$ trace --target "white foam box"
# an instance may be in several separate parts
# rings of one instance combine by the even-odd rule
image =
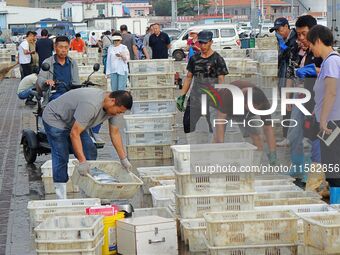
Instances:
[[[117,222],[117,239],[118,253],[123,255],[146,254],[153,255],[159,254],[176,255],[178,254],[176,222],[174,219],[164,218],[157,216],[146,216],[144,217],[130,218],[119,220]]]
[[[45,193],[46,194],[55,194],[55,190],[54,186],[52,170],[52,160],[47,160],[41,167],[42,177],[42,181],[44,185]],[[79,192],[79,187],[72,182],[71,178],[72,174],[73,176],[74,166],[73,162],[77,161],[74,159],[70,159],[68,165],[68,170],[69,180],[67,183],[67,193],[75,193]]]

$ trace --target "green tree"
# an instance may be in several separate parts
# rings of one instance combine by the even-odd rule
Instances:
[[[197,15],[198,11],[198,0],[177,0],[178,17],[179,16],[192,16]],[[210,1],[208,0],[199,0],[200,13],[207,13],[207,9],[208,11]]]
[[[156,16],[171,16],[171,0],[157,0],[159,1],[154,1],[153,8],[155,11]]]

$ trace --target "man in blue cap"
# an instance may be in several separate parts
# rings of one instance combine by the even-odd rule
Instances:
[[[178,99],[178,106],[179,110],[184,111],[183,124],[188,143],[192,140],[193,136],[190,136],[190,133],[194,132],[198,121],[202,117],[201,110],[201,95],[204,93],[209,93],[209,91],[213,90],[215,84],[224,84],[224,76],[229,73],[224,59],[216,52],[212,50],[213,39],[213,32],[206,30],[202,30],[198,35],[198,40],[201,51],[190,58],[187,67],[187,75],[182,88],[182,95]],[[188,101],[186,108],[183,107],[185,97],[192,82],[193,81],[192,89]],[[209,126],[210,132],[212,132],[212,128],[210,124],[209,110],[206,116]]]
[[[278,64],[279,92],[282,87],[289,87],[293,86],[292,81],[294,78],[294,69],[297,65],[299,61],[298,57],[298,53],[297,34],[295,28],[291,29],[288,21],[285,17],[280,17],[275,20],[274,25],[270,30],[271,33],[275,31],[278,42],[279,49]],[[283,130],[283,134],[284,140],[276,144],[279,146],[288,146],[289,144],[287,137],[288,128],[284,127]],[[287,115],[282,117],[285,119],[290,119],[291,109],[287,109]]]

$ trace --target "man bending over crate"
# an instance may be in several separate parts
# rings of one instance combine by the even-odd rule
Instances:
[[[118,125],[118,115],[123,113],[127,110],[131,109],[133,101],[131,94],[126,91],[105,92],[99,89],[91,88],[81,88],[83,89],[72,90],[68,92],[47,104],[42,116],[44,126],[51,149],[52,159],[52,167],[53,177],[56,193],[58,199],[66,199],[66,184],[69,178],[67,168],[69,157],[69,152],[72,151],[79,161],[78,171],[82,175],[86,175],[90,169],[90,165],[86,160],[96,160],[97,154],[96,148],[86,130],[95,126],[107,120],[109,121],[109,131],[112,143],[116,150],[122,164],[125,169],[129,171],[132,167],[126,155]]]

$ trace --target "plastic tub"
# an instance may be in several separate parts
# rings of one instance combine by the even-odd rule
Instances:
[[[135,114],[131,115],[124,115],[124,119],[126,124],[126,130],[129,131],[136,131],[167,130],[171,130],[175,124],[175,116],[172,114],[148,114],[146,115]]]
[[[95,247],[91,249],[77,249],[67,250],[63,249],[55,251],[47,250],[36,250],[37,255],[62,255],[60,254],[68,255],[72,254],[73,255],[102,255],[102,252],[103,238],[97,243],[96,247]]]
[[[241,165],[244,166],[251,166],[253,163],[254,152],[257,148],[253,145],[248,143],[222,143],[218,144],[203,144],[181,145],[177,145],[171,146],[174,156],[174,161],[175,169],[179,172],[187,172],[192,171],[196,173],[198,172],[202,173],[201,168],[208,166],[232,166],[238,169]],[[198,167],[198,171],[196,171]]]
[[[150,188],[150,192],[152,197],[153,205],[153,207],[166,207],[170,205],[175,203],[174,200],[175,194],[174,196],[175,189],[175,185],[168,185],[166,186],[157,186]]]
[[[132,114],[158,114],[175,113],[177,112],[176,105],[176,101],[173,99],[169,100],[159,100],[139,101],[137,100],[133,102],[133,105],[131,111]]]
[[[28,208],[30,216],[31,227],[36,227],[40,223],[48,218],[52,216],[73,215],[85,215],[85,208],[93,206],[99,206],[101,203],[100,199],[96,198],[88,198],[84,199],[77,199],[55,200],[44,200],[28,201]]]
[[[267,199],[256,199],[255,201],[255,205],[256,207],[269,206],[273,206],[292,205],[296,205],[315,204],[324,204],[326,203],[317,198],[307,197],[302,197],[298,198],[287,198]]]
[[[206,251],[207,249],[205,242],[206,221],[202,218],[198,218],[200,219],[184,219],[180,220],[181,226],[183,229],[183,233],[182,233],[184,241],[188,244],[190,252],[199,252]]]
[[[254,193],[242,193],[240,194],[229,194],[211,195],[189,196],[184,196],[176,194],[176,209],[177,213],[180,217],[185,219],[198,218],[203,217],[203,213],[209,212],[220,211],[233,211],[252,210],[254,207]]]
[[[172,152],[171,154],[170,144],[161,145],[157,144],[159,145],[129,145],[125,148],[127,148],[127,152],[129,159],[134,160],[156,159],[167,159],[172,158]]]
[[[176,87],[174,86],[169,86],[157,87],[153,86],[155,87],[140,87],[131,89],[131,93],[134,99],[135,100],[140,101],[159,100],[163,100],[168,99],[166,100],[174,99],[175,97],[175,91]]]
[[[257,193],[261,193],[278,192],[282,192],[301,191],[302,193],[303,189],[302,189],[294,184],[295,183],[290,183],[287,185],[273,185],[265,186],[263,185],[259,186],[255,185],[255,190]]]
[[[80,176],[76,168],[72,177],[73,182],[77,184],[81,190],[83,190],[87,196],[91,197],[95,197],[103,199],[129,199],[133,197],[138,191],[138,190],[143,183],[138,177],[131,172],[127,172],[118,161],[89,161],[91,168],[95,167],[114,177],[119,181],[116,183],[101,183],[96,180],[89,174],[86,176]]]
[[[243,174],[239,173],[213,174],[199,174],[187,172],[179,172],[174,170],[176,178],[176,193],[180,195],[199,195],[214,194],[233,193],[250,192],[254,192],[254,175],[249,173]]]
[[[321,197],[318,193],[310,191],[293,191],[295,190],[289,191],[276,191],[272,190],[274,191],[269,191],[261,193],[257,193],[255,197],[256,197],[256,202],[257,200],[276,199],[303,198],[313,198],[320,199]]]
[[[340,249],[340,214],[326,214],[322,215],[303,217],[304,223],[304,240],[305,244],[316,248],[330,254],[334,253],[338,253]]]
[[[46,219],[46,220],[34,229],[36,233],[36,240],[90,240],[95,237],[96,237],[97,233],[103,230],[103,216],[97,215],[88,215],[84,216],[57,216]]]
[[[298,246],[296,245],[285,244],[281,245],[260,245],[252,246],[254,245],[245,246],[223,247],[213,247],[208,245],[210,244],[207,244],[208,250],[208,255],[243,255],[296,255],[298,250]]]
[[[250,245],[258,245],[267,244],[271,245],[276,244],[297,244],[298,239],[297,232],[297,223],[298,217],[294,214],[288,211],[241,211],[237,212],[217,212],[207,213],[203,215],[207,223],[207,230],[206,234],[209,245],[214,246],[227,246]]]
[[[150,188],[155,186],[159,186],[161,180],[170,180],[175,178],[174,172],[174,167],[172,166],[159,166],[155,167],[143,167],[137,168],[137,170],[138,174],[143,182],[143,186],[142,186],[144,194],[150,194],[149,190]]]
[[[147,73],[145,74],[131,74],[129,75],[131,88],[134,89],[134,88],[147,87],[156,87],[154,86],[160,87],[173,86],[175,82],[174,79],[176,74],[172,73],[167,73],[159,74],[151,73]]]
[[[278,67],[276,63],[260,62],[259,65],[259,73],[264,76],[277,76],[278,72]]]
[[[172,129],[168,130],[163,130],[133,131],[128,131],[124,130],[125,133],[127,137],[127,144],[132,145],[138,145],[142,144],[145,145],[166,144],[170,144],[174,142],[175,140],[175,131]]]
[[[129,63],[129,68],[130,74],[145,73],[173,73],[174,71],[174,60],[170,59],[154,59],[150,60],[130,60]]]
[[[168,207],[154,207],[152,208],[135,208],[133,214],[132,212],[132,217],[136,217],[153,216],[157,216],[165,218],[174,218],[174,216],[173,214]]]
[[[42,181],[44,185],[45,194],[55,194],[55,190],[54,186],[52,168],[52,160],[47,160],[41,167],[42,177]],[[67,193],[75,193],[79,192],[79,188],[76,184],[75,186],[70,178],[66,186],[67,190]],[[73,161],[78,161],[75,159],[70,159],[68,165],[68,173],[69,177],[71,177],[73,173],[74,169],[74,166]]]

